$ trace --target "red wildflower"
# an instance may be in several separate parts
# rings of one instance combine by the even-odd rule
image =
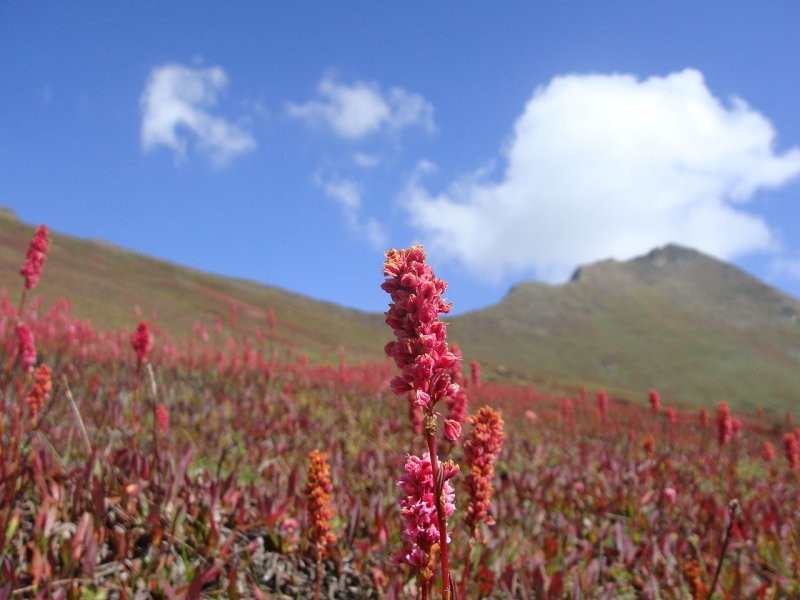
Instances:
[[[25,323],[18,322],[15,331],[17,339],[20,358],[23,370],[29,373],[33,371],[37,358],[35,343],[33,334]]]
[[[477,360],[472,360],[470,364],[471,372],[471,376],[472,384],[476,387],[480,386],[481,382],[481,371],[480,364]]]
[[[466,523],[475,536],[480,522],[494,523],[489,514],[491,506],[491,497],[494,491],[491,482],[494,475],[494,464],[505,439],[503,432],[503,420],[500,414],[488,406],[480,409],[476,415],[471,416],[468,420],[472,427],[468,438],[463,445],[468,470],[466,483],[469,496],[465,519]]]
[[[393,391],[398,394],[407,393],[413,403],[430,412],[439,401],[456,393],[459,387],[452,383],[450,369],[459,360],[448,348],[446,340],[446,326],[437,316],[449,312],[451,307],[442,297],[447,284],[434,276],[430,267],[426,264],[424,251],[420,245],[404,250],[388,250],[384,267],[385,280],[381,287],[391,296],[392,301],[386,314],[385,321],[393,330],[397,339],[388,343],[385,348],[386,354],[394,359],[402,374],[394,378],[391,383]]]
[[[697,560],[692,560],[682,566],[682,570],[691,590],[691,596],[693,600],[705,600],[708,596],[709,591],[708,587],[703,580],[703,572],[698,564]]]
[[[797,469],[800,465],[800,444],[797,438],[793,433],[789,432],[784,435],[784,453],[786,458],[789,463],[791,469]]]
[[[420,570],[423,578],[430,579],[433,573],[430,567],[430,554],[432,546],[440,543],[440,533],[434,496],[434,483],[430,455],[426,452],[421,458],[413,455],[408,456],[405,466],[405,474],[397,481],[403,495],[399,502],[404,525],[401,537],[405,545],[395,560],[409,564]],[[445,500],[445,514],[449,518],[455,510],[455,492],[448,481],[458,473],[458,467],[451,461],[446,461],[440,464],[444,479],[443,493]]]
[[[597,400],[598,402],[598,408],[601,414],[601,415],[605,415],[608,405],[608,395],[605,390],[601,390],[598,394]]]
[[[573,417],[574,413],[574,404],[571,398],[562,398],[561,403],[562,415],[565,421],[571,421]]]
[[[35,417],[42,409],[48,400],[52,389],[51,374],[51,370],[46,364],[42,364],[36,370],[33,377],[33,383],[29,392],[25,399],[30,409],[32,417]]]
[[[645,453],[648,459],[652,459],[654,455],[655,451],[655,441],[654,437],[650,434],[649,434],[644,438],[642,446]]]
[[[652,389],[649,393],[649,401],[653,412],[658,412],[660,407],[660,396],[657,390]]]
[[[487,597],[491,595],[495,584],[495,577],[493,572],[486,566],[484,562],[481,562],[478,567],[476,579],[477,579],[477,588],[481,597]]]
[[[30,290],[34,288],[38,282],[49,247],[48,240],[48,228],[43,224],[37,228],[31,241],[28,249],[25,262],[20,271],[25,280],[25,289]]]
[[[330,503],[330,495],[333,489],[330,477],[330,467],[327,461],[328,454],[315,449],[309,454],[309,464],[307,484],[305,488],[308,537],[314,546],[318,557],[327,554],[328,547],[335,542],[335,536],[332,531],[331,521],[334,515]]]
[[[164,404],[158,404],[155,410],[155,415],[157,427],[161,433],[166,434],[169,432],[169,414],[168,410]]]
[[[718,402],[716,422],[717,422],[718,444],[721,446],[729,442],[732,434],[732,430],[733,426],[729,408],[726,402]]]
[[[764,441],[762,447],[762,455],[763,459],[767,462],[772,462],[776,457],[777,453],[775,448],[773,444],[767,441]]]
[[[146,363],[148,362],[148,355],[153,346],[153,338],[149,328],[149,324],[142,320],[138,325],[136,331],[132,334],[130,339],[132,347],[136,353],[139,364]]]
[[[670,407],[667,408],[666,413],[667,419],[670,424],[673,425],[677,423],[677,416],[676,412],[674,408],[670,406]]]
[[[462,354],[459,347],[455,343],[450,348],[457,360],[450,368],[451,383],[458,385],[458,389],[455,393],[447,397],[447,406],[449,418],[455,421],[461,426],[465,423],[467,416],[467,396],[462,383],[463,376],[462,371]]]

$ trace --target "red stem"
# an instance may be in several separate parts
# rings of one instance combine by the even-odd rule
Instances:
[[[441,569],[442,581],[442,594],[443,600],[450,600],[451,596],[448,553],[447,534],[447,526],[445,508],[445,502],[442,477],[442,483],[440,486],[439,467],[436,451],[436,447],[434,435],[434,431],[426,430],[426,438],[429,451],[432,469],[432,473],[435,489],[435,498],[439,528],[440,536]]]
[[[459,589],[459,596],[462,598],[466,598],[465,593],[470,574],[472,554],[473,544],[473,538],[470,538],[463,571],[462,578]]]

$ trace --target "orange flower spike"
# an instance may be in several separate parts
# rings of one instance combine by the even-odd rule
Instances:
[[[313,450],[309,456],[309,467],[307,484],[305,488],[308,535],[309,539],[320,555],[326,555],[329,546],[337,541],[332,531],[331,521],[334,515],[330,503],[330,495],[333,489],[330,477],[330,467],[327,461],[328,455],[318,450]]]

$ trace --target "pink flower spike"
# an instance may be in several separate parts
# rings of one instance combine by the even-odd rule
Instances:
[[[28,373],[33,372],[37,357],[36,349],[33,334],[25,323],[17,323],[15,331],[18,343],[19,354],[23,370]]]
[[[165,405],[159,403],[156,409],[155,414],[158,431],[166,435],[169,431],[169,414],[168,410]]]
[[[649,395],[649,399],[652,412],[658,412],[660,407],[660,396],[657,390],[650,390]]]
[[[405,545],[396,559],[400,562],[405,562],[415,567],[419,567],[428,563],[432,546],[440,542],[440,535],[434,498],[434,483],[429,453],[425,453],[421,458],[410,454],[405,464],[405,474],[396,482],[403,495],[399,503],[404,524],[401,537]],[[447,460],[442,466],[444,479],[443,492],[445,499],[445,514],[449,517],[455,512],[455,492],[448,481],[458,473],[458,466]]]
[[[384,321],[393,329],[396,339],[386,344],[385,353],[394,360],[402,373],[391,382],[392,390],[398,394],[410,392],[409,398],[412,403],[423,408],[430,414],[440,400],[458,395],[459,387],[453,380],[452,370],[459,362],[459,357],[449,350],[446,339],[446,325],[438,319],[438,315],[449,313],[451,307],[442,296],[446,288],[446,283],[435,277],[421,246],[416,245],[404,250],[391,249],[387,252],[384,267],[385,280],[381,288],[391,295],[391,302]]]
[[[47,226],[43,224],[37,228],[31,241],[28,249],[25,262],[20,271],[25,280],[25,290],[32,290],[36,285],[40,276],[47,253],[49,249],[48,230]]]
[[[153,346],[153,338],[150,332],[148,323],[142,320],[138,325],[136,331],[132,334],[130,339],[132,347],[137,355],[137,360],[141,363],[148,363],[148,355]]]

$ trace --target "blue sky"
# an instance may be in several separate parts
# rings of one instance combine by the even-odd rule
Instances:
[[[800,44],[796,32],[800,11],[798,3],[592,2],[488,3],[184,3],[8,3],[0,5],[0,204],[12,207],[23,220],[84,237],[104,239],[130,249],[209,271],[244,277],[357,308],[383,311],[387,301],[380,289],[383,250],[423,241],[436,273],[450,282],[448,296],[459,313],[495,303],[520,279],[564,282],[576,265],[608,257],[629,258],[674,240],[729,260],[794,296],[800,296]]]

